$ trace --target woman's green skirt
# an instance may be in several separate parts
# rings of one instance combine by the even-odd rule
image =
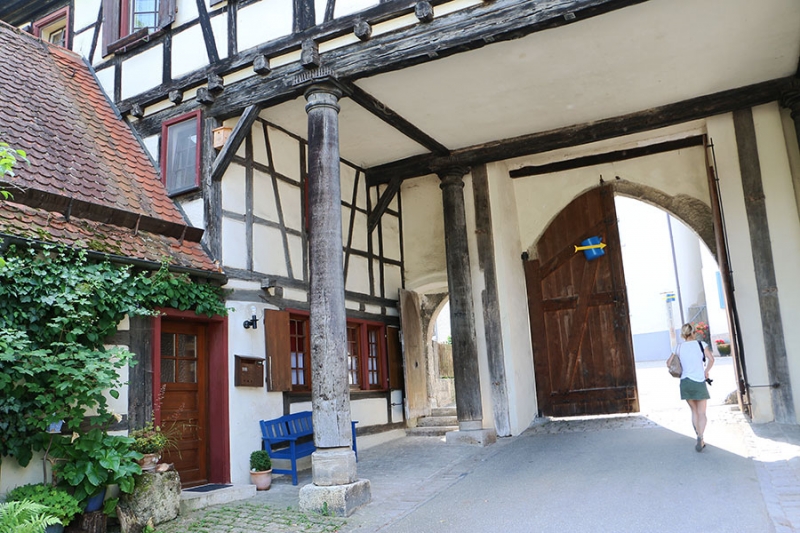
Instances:
[[[680,392],[682,400],[706,400],[710,398],[710,396],[705,382],[697,382],[687,378],[680,379]]]

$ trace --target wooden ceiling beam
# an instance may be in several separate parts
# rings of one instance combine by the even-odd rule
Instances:
[[[791,86],[793,77],[787,77],[698,97],[646,110],[607,119],[555,129],[453,150],[449,157],[441,157],[431,154],[416,156],[366,169],[366,180],[368,187],[388,183],[396,179],[404,180],[433,173],[432,169],[455,163],[470,166],[515,158],[615,138],[665,127],[758,105],[778,100],[782,92]]]

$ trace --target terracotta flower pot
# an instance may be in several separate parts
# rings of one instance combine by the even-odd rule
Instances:
[[[155,469],[160,459],[160,454],[144,454],[143,458],[137,461],[143,471],[151,471]]]
[[[251,483],[255,484],[258,491],[269,490],[271,485],[272,477],[272,471],[271,469],[267,471],[250,471]]]

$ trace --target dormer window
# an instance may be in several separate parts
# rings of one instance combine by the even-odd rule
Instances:
[[[33,34],[45,41],[63,47],[68,47],[68,28],[69,8],[65,7],[38,20],[33,23]]]
[[[160,30],[169,25],[174,21],[176,6],[176,0],[103,0],[103,56],[107,55],[124,49],[146,40],[149,34]]]

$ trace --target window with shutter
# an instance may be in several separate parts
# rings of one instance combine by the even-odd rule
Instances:
[[[286,311],[268,310],[264,311],[264,327],[266,346],[267,378],[267,391],[291,391],[293,387],[293,377],[291,359],[290,314]]]
[[[170,25],[175,20],[176,0],[103,0],[103,52],[104,56],[140,40],[152,33]]]

